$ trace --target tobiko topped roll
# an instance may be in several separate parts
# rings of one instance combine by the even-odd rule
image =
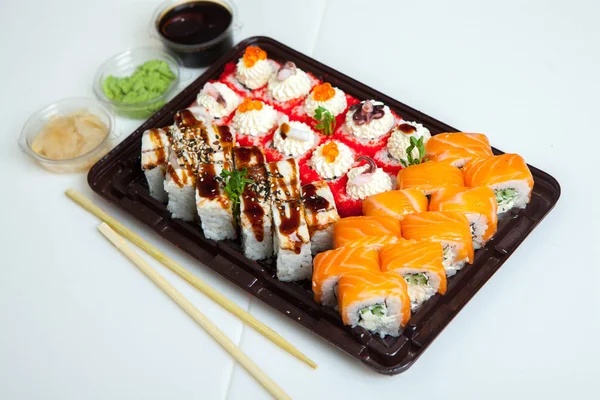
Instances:
[[[243,102],[239,106],[232,120],[230,125],[233,131],[243,135],[257,136],[268,132],[275,126],[277,119],[277,112],[270,106],[258,100],[253,100],[249,98],[245,98]]]
[[[396,121],[389,108],[382,103],[374,100],[367,100],[350,107],[346,117],[345,124],[349,132],[360,139],[372,140],[384,135],[392,129]]]
[[[256,46],[247,47],[243,56],[237,63],[236,72],[236,76],[237,80],[249,89],[257,89],[265,85],[273,73],[273,67],[267,59],[267,53],[263,50]]]
[[[314,117],[316,109],[320,107],[324,108],[334,116],[341,114],[347,108],[347,100],[344,92],[338,88],[334,87],[329,83],[325,82],[325,83],[315,86],[310,94],[306,99],[304,105],[306,113],[310,116]]]
[[[338,141],[328,141],[318,147],[313,153],[311,159],[312,166],[322,178],[329,180],[340,178],[342,176],[350,169],[354,162],[354,158],[352,150],[346,145]]]
[[[268,92],[275,100],[282,101],[287,101],[306,96],[310,92],[311,86],[311,81],[307,74],[299,68],[297,68],[293,62],[286,62],[278,71],[269,78],[268,85]]]
[[[348,181],[346,187],[347,194],[353,199],[358,200],[358,199],[362,200],[369,196],[392,190],[392,182],[390,176],[380,168],[377,167],[373,160],[368,157],[360,156],[357,161],[364,159],[368,161],[369,164],[353,168],[347,173]]]
[[[205,84],[203,88],[197,96],[197,102],[199,106],[205,109],[207,114],[212,118],[222,118],[229,115],[238,107],[240,100],[237,94],[226,85],[218,82],[212,83],[209,82]]]
[[[398,161],[407,160],[407,148],[411,145],[410,138],[415,137],[416,139],[423,138],[423,143],[427,143],[431,136],[429,130],[419,123],[407,121],[401,121],[399,125],[393,130],[387,144],[388,151],[391,156]],[[419,150],[415,147],[411,153],[414,159],[419,157]]]
[[[296,121],[291,121],[286,117],[280,119],[280,124],[273,137],[273,143],[276,149],[285,157],[297,157],[303,155],[315,145],[317,140],[317,135],[307,124]]]

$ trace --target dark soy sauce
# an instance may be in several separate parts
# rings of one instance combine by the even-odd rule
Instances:
[[[228,29],[232,21],[232,14],[226,7],[216,2],[208,1],[191,1],[175,6],[163,15],[159,22],[159,31],[165,38],[175,43],[191,45],[205,43],[216,38]]]

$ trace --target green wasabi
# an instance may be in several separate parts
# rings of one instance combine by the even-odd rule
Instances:
[[[137,67],[136,71],[130,77],[116,77],[111,75],[104,79],[102,86],[103,91],[107,98],[124,105],[130,106],[151,101],[163,95],[169,88],[171,84],[176,78],[176,76],[165,61],[159,60],[151,60]],[[147,117],[151,115],[166,103],[161,100],[138,109],[131,109],[131,107],[123,107],[122,112],[126,112],[128,116],[136,118],[141,117]]]

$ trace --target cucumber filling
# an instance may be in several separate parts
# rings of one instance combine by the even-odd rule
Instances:
[[[442,263],[448,277],[453,276],[457,271],[461,269],[464,264],[464,261],[456,262],[457,252],[451,245],[446,245],[443,249],[443,258]]]
[[[358,325],[361,326],[370,331],[378,331],[382,329],[393,325],[395,320],[395,316],[389,316],[387,307],[385,303],[380,303],[365,307],[359,310],[359,318]]]
[[[385,304],[378,304],[370,306],[364,308],[359,311],[361,319],[365,318],[365,316],[371,315],[376,317],[380,317],[384,316],[387,312],[387,308]]]
[[[427,285],[429,281],[429,279],[427,275],[423,273],[413,273],[415,274],[410,274],[404,275],[404,277],[407,283],[411,285]]]
[[[451,266],[455,259],[457,254],[455,250],[452,246],[449,245],[445,245],[443,249],[443,265],[446,270],[451,267]]]
[[[429,278],[427,274],[421,273],[416,273],[412,274],[403,275],[408,285],[408,294],[410,298],[411,302],[411,311],[415,311],[417,309],[427,300],[435,294],[433,287],[429,283]]]
[[[495,194],[498,205],[498,213],[502,213],[507,211],[514,207],[515,202],[517,198],[517,190],[510,188],[505,189],[499,189],[495,190]]]

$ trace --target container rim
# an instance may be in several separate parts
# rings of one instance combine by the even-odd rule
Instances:
[[[391,347],[376,337],[364,336],[364,330],[358,332],[340,324],[339,314],[323,307],[319,310],[311,294],[301,293],[310,288],[277,281],[271,266],[244,258],[240,247],[232,241],[216,242],[206,239],[201,232],[199,226],[171,219],[167,209],[150,196],[139,162],[140,141],[145,130],[170,124],[175,113],[190,104],[196,94],[206,82],[219,77],[225,65],[235,60],[247,45],[255,45],[265,49],[273,59],[289,60],[359,98],[373,98],[384,102],[403,116],[424,124],[432,130],[432,134],[458,130],[340,72],[273,39],[262,36],[254,36],[243,40],[222,56],[199,77],[167,104],[162,110],[151,117],[91,169],[88,174],[88,184],[92,190],[130,215],[163,238],[199,261],[198,268],[210,269],[292,321],[330,344],[378,373],[394,375],[407,370],[461,311],[552,209],[559,199],[561,191],[558,181],[546,172],[529,165],[536,182],[535,197],[537,203],[507,220],[503,236],[498,236],[480,256],[479,264],[472,267],[468,266],[443,301],[438,300],[416,314],[401,337]],[[503,153],[494,148],[495,155]]]

